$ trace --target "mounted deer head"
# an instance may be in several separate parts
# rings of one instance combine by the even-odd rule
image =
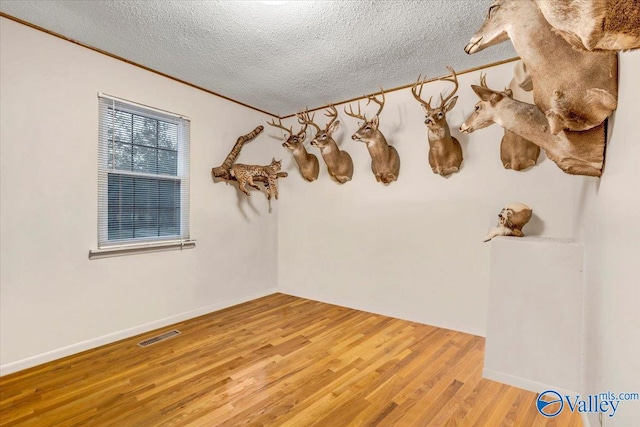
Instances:
[[[305,124],[298,133],[293,133],[293,127],[286,128],[282,124],[281,119],[278,119],[278,123],[276,123],[275,119],[267,124],[280,129],[285,132],[284,136],[285,140],[282,145],[292,153],[294,160],[298,166],[300,172],[304,179],[311,182],[317,179],[319,174],[319,163],[317,158],[315,155],[308,153],[304,145],[304,141],[306,137],[306,130],[308,126]]]
[[[568,174],[595,176],[600,176],[602,172],[604,149],[604,126],[600,125],[589,130],[579,132],[563,131],[556,135],[549,132],[545,115],[534,105],[525,103],[512,99],[509,93],[496,91],[487,87],[485,77],[481,76],[480,86],[474,85],[470,86],[480,98],[473,112],[460,127],[460,131],[464,133],[470,133],[496,123],[537,145],[546,152],[547,156]]]
[[[535,0],[495,0],[490,6],[487,18],[465,48],[466,53],[471,54],[510,38],[515,49],[526,65],[532,78],[535,105],[546,114],[551,133],[558,134],[562,129],[575,130],[587,130],[602,123],[617,106],[617,57],[615,53],[596,54],[575,49],[553,30],[536,5]]]
[[[640,48],[640,3],[636,1],[604,0],[536,0],[536,4],[545,18],[565,40],[575,48],[591,51],[598,51],[605,50],[614,51],[634,49]]]
[[[325,116],[329,117],[330,121],[326,124],[323,130],[313,121],[315,115],[310,115],[308,111],[302,112],[296,115],[300,124],[313,126],[317,130],[316,134],[310,144],[318,147],[325,162],[330,176],[339,183],[342,184],[352,179],[353,171],[353,163],[350,155],[345,151],[339,149],[332,135],[338,129],[340,122],[337,120],[338,114],[336,109],[332,104],[325,113]]]
[[[398,179],[400,166],[400,160],[399,155],[396,149],[388,144],[384,136],[379,129],[379,115],[384,107],[385,101],[384,91],[381,89],[382,100],[378,100],[374,95],[367,96],[367,106],[372,102],[378,104],[379,108],[375,115],[369,120],[361,112],[360,103],[358,100],[358,112],[354,113],[351,107],[349,111],[345,108],[344,110],[347,115],[363,121],[359,128],[352,136],[352,140],[365,142],[372,160],[371,167],[377,182],[388,184]]]
[[[504,133],[500,147],[500,157],[505,169],[511,169],[517,171],[521,171],[536,165],[540,152],[540,147],[516,134],[504,128]],[[514,76],[509,84],[509,88],[504,91],[514,99],[523,102],[533,103],[532,96],[530,92],[532,88],[531,79],[522,61],[517,61],[514,67]]]
[[[451,136],[450,129],[446,119],[446,113],[452,109],[455,105],[458,97],[454,96],[458,88],[458,80],[455,72],[452,67],[447,67],[451,73],[451,77],[446,77],[441,79],[455,84],[454,89],[450,94],[445,97],[440,93],[440,104],[435,108],[431,106],[431,96],[428,101],[422,100],[422,92],[426,79],[421,81],[421,76],[419,76],[417,81],[413,86],[411,90],[414,97],[422,106],[425,113],[425,123],[427,126],[427,136],[429,147],[428,160],[433,172],[444,177],[459,171],[463,158],[463,154],[459,141],[455,138]]]

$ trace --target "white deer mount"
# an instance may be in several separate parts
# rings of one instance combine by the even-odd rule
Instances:
[[[348,152],[339,149],[332,135],[337,130],[340,123],[337,119],[338,115],[337,111],[332,104],[324,114],[331,119],[322,130],[313,120],[314,115],[310,115],[308,111],[302,112],[296,115],[300,124],[307,125],[311,125],[316,128],[317,132],[310,144],[319,148],[329,174],[337,183],[342,184],[352,179],[353,171],[353,162]]]
[[[344,110],[347,115],[363,121],[359,128],[352,136],[352,140],[364,142],[366,145],[371,158],[371,168],[377,182],[381,182],[386,185],[398,179],[400,167],[400,159],[397,150],[392,146],[388,144],[385,137],[379,129],[379,116],[384,107],[385,99],[384,91],[381,90],[382,100],[378,100],[374,95],[367,96],[367,106],[371,102],[378,104],[379,108],[375,115],[371,119],[367,119],[365,115],[361,113],[360,103],[358,100],[358,111],[356,114],[351,107],[349,111],[345,108]]]
[[[441,92],[439,106],[435,107],[431,107],[431,97],[427,102],[422,99],[422,92],[426,79],[421,81],[421,76],[419,76],[417,81],[413,86],[411,90],[414,97],[422,106],[425,113],[425,122],[427,129],[427,136],[429,147],[428,160],[433,172],[444,177],[459,171],[463,160],[463,155],[460,143],[456,138],[451,136],[450,129],[446,117],[446,113],[452,110],[456,103],[458,97],[453,95],[457,92],[458,86],[458,81],[455,72],[452,67],[447,67],[451,73],[451,77],[439,79],[453,83],[455,86],[451,93],[444,98]]]
[[[551,133],[557,134],[564,129],[577,131],[590,129],[601,124],[617,106],[617,56],[613,52],[597,54],[575,49],[553,30],[536,5],[535,0],[495,0],[491,5],[484,23],[465,47],[465,51],[471,55],[488,47],[510,39],[516,51],[526,65],[533,81],[534,102],[546,116]]]
[[[293,133],[293,127],[286,128],[282,124],[281,118],[279,119],[277,124],[274,119],[272,122],[268,122],[269,125],[280,129],[285,132],[284,137],[285,140],[282,145],[291,152],[301,174],[305,180],[311,182],[317,179],[319,174],[319,162],[316,156],[310,153],[308,153],[304,145],[306,134],[307,125],[305,124],[298,133]]]
[[[543,113],[534,105],[514,100],[508,92],[501,92],[487,88],[485,76],[480,77],[480,86],[474,85],[470,86],[480,98],[473,112],[460,127],[461,132],[470,133],[496,123],[537,145],[546,152],[547,157],[554,162],[564,171],[569,174],[593,176],[599,177],[602,172],[605,142],[604,125],[600,125],[589,130],[580,132],[562,131],[556,135],[549,132],[546,119]]]

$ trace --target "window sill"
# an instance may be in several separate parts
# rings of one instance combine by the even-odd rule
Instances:
[[[195,240],[186,240],[182,241],[157,242],[145,244],[117,246],[93,250],[89,250],[89,260],[111,257],[163,251],[190,249],[195,248],[196,242]]]

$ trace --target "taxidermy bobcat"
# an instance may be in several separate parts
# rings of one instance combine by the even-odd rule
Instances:
[[[232,177],[235,177],[238,182],[241,191],[248,196],[250,196],[250,194],[246,187],[248,185],[259,190],[260,188],[253,181],[254,177],[260,176],[267,179],[265,186],[267,190],[268,199],[270,200],[272,196],[276,199],[278,199],[278,194],[276,181],[277,179],[277,175],[281,168],[281,160],[277,161],[273,157],[271,164],[264,166],[256,165],[234,164],[231,168],[230,172]]]

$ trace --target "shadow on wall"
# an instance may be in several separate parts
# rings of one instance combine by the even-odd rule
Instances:
[[[530,220],[526,226],[525,235],[530,236],[539,236],[543,235],[545,227],[544,221],[534,212]]]

